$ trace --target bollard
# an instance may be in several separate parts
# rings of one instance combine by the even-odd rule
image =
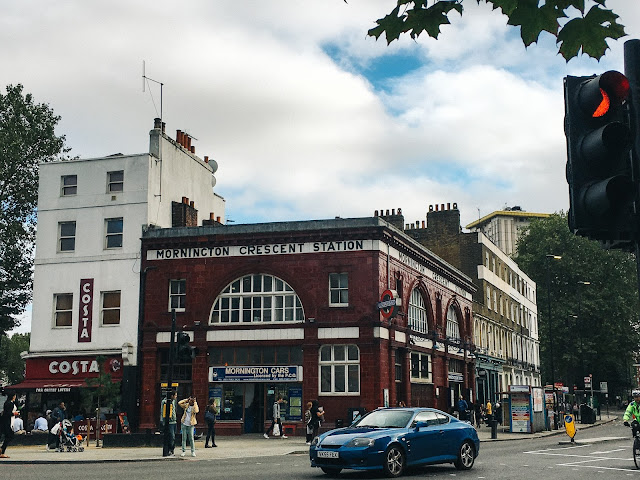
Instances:
[[[497,424],[499,423],[495,419],[491,421],[491,439],[497,439]]]

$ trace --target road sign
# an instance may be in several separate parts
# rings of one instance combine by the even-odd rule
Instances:
[[[590,385],[591,383],[591,377],[589,376],[585,376],[584,379],[584,383]]]
[[[604,393],[608,393],[608,386],[607,382],[600,382],[600,392]]]

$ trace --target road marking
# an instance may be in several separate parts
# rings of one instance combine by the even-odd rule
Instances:
[[[620,449],[616,449],[607,451],[599,451],[591,453],[594,455],[601,454],[608,454],[617,452],[627,450],[626,448],[618,448]]]

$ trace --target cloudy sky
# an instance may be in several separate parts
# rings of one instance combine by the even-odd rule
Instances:
[[[163,83],[163,119],[172,138],[177,128],[194,135],[197,155],[214,157],[219,165],[216,190],[226,199],[227,219],[238,223],[371,216],[375,210],[402,208],[407,223],[424,220],[430,204],[457,202],[464,225],[495,210],[517,205],[530,212],[553,212],[568,209],[568,193],[564,173],[566,160],[562,77],[623,69],[623,40],[640,37],[640,1],[608,0],[607,6],[619,14],[629,36],[609,43],[611,48],[600,62],[582,56],[567,63],[557,53],[554,37],[542,34],[539,43],[525,49],[516,28],[506,26],[506,18],[486,5],[467,0],[463,16],[451,13],[452,25],[443,26],[439,40],[403,38],[389,46],[366,35],[367,30],[395,6],[396,0],[270,0],[164,1],[0,0],[0,88],[19,83],[40,102],[48,103],[61,118],[57,134],[65,134],[72,154],[85,158],[119,153],[140,153],[148,150],[148,133],[160,108],[160,88],[153,81],[142,92],[142,64],[145,60],[147,76]]]

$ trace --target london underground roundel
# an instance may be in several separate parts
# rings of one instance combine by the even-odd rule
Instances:
[[[396,315],[398,310],[402,303],[396,291],[388,289],[382,293],[380,302],[378,302],[377,306],[381,313],[384,318],[388,319],[392,318]]]

